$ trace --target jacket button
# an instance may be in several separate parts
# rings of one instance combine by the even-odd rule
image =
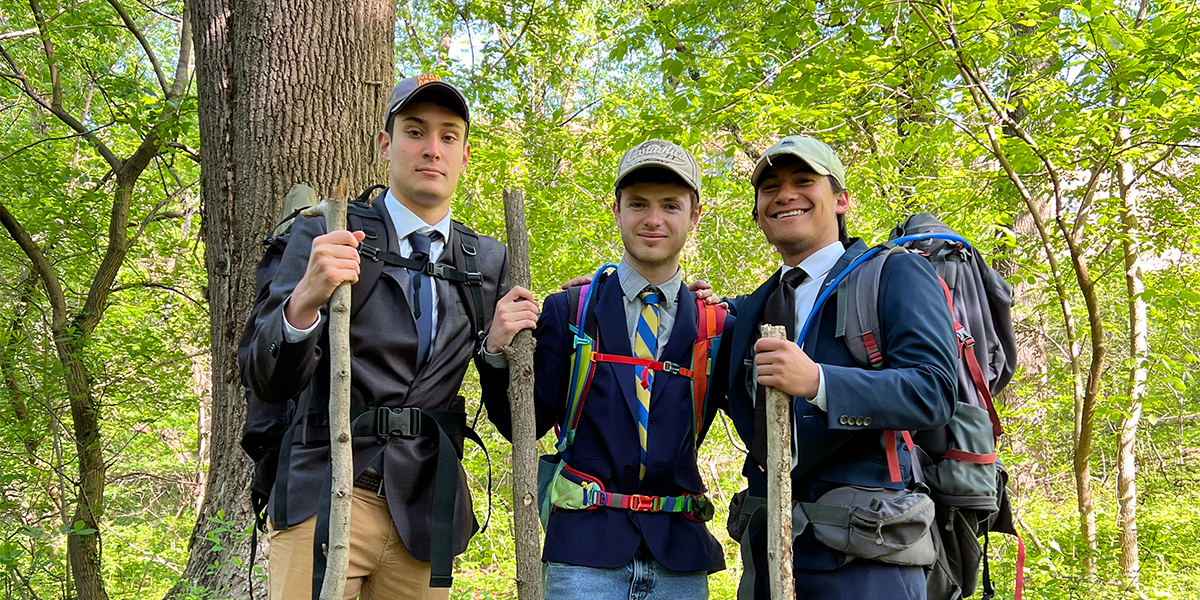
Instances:
[[[632,474],[635,472],[635,468],[632,464],[629,464],[625,465],[624,470],[626,474]]]
[[[268,349],[269,352],[272,357],[276,357],[278,353],[278,345],[276,342],[272,342]]]
[[[871,417],[866,417],[864,420],[864,426],[870,426],[872,419]]]
[[[839,424],[844,425],[848,425],[849,423],[849,419],[846,415],[842,415],[839,419]]]

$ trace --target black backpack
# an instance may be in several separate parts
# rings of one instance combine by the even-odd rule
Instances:
[[[251,561],[253,565],[258,532],[266,532],[267,507],[272,489],[286,471],[280,472],[281,450],[296,414],[302,410],[296,397],[280,403],[267,403],[256,397],[246,377],[245,369],[249,359],[249,347],[254,331],[254,324],[269,294],[270,283],[276,273],[290,237],[290,226],[304,208],[318,203],[316,192],[305,185],[296,185],[288,193],[281,218],[269,236],[261,242],[265,252],[256,269],[256,300],[239,340],[238,357],[247,404],[247,413],[240,444],[254,464],[251,485],[251,497],[255,518],[255,525]],[[476,256],[479,245],[478,235],[462,223],[452,220],[452,227],[459,233],[466,264],[464,272],[430,262],[419,262],[390,253],[368,243],[380,236],[374,227],[383,226],[371,204],[372,194],[385,186],[374,184],[347,205],[347,229],[365,231],[366,237],[358,249],[363,259],[424,271],[429,275],[462,285],[467,294],[468,316],[477,351],[485,336],[483,311],[482,276],[476,268]],[[363,268],[359,280],[352,285],[350,317],[351,321],[365,303],[382,270]],[[433,544],[440,547],[440,565],[435,565],[434,575],[449,577],[449,541]],[[488,453],[481,440],[465,422],[453,432],[466,436]],[[452,518],[452,511],[435,509],[435,518]],[[489,508],[484,530],[490,517],[491,462],[489,457]]]
[[[958,403],[950,423],[940,428],[917,432],[909,441],[918,465],[914,465],[914,476],[929,489],[936,511],[933,533],[938,560],[927,575],[927,595],[930,600],[954,600],[975,594],[982,564],[985,600],[994,596],[986,555],[988,530],[1016,535],[1006,489],[1007,473],[995,454],[995,442],[1004,431],[992,399],[1010,382],[1016,368],[1016,346],[1011,317],[1012,296],[1010,287],[963,237],[928,213],[908,217],[890,233],[889,241],[878,247],[838,284],[838,332],[858,362],[869,368],[881,368],[886,354],[878,316],[879,278],[887,258],[898,253],[916,253],[928,259],[941,279],[951,311],[959,350]],[[1018,535],[1017,589],[1022,588],[1023,546]],[[893,453],[889,452],[889,463],[898,471]]]

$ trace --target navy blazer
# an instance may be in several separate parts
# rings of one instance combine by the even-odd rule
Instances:
[[[633,365],[597,363],[589,391],[585,398],[568,466],[600,481],[608,492],[654,496],[676,496],[706,492],[699,470],[693,435],[693,414],[690,378],[655,372],[650,404],[646,477],[639,482],[640,448],[636,417],[638,405]],[[627,565],[644,542],[653,557],[667,569],[683,572],[724,570],[723,549],[703,524],[679,514],[638,512],[617,508],[599,508],[579,511],[555,510],[550,516],[542,560],[600,568],[618,568]],[[574,337],[569,330],[567,293],[559,292],[545,299],[535,334],[535,395],[538,437],[564,418]],[[615,273],[597,285],[595,309],[587,321],[597,325],[597,352],[633,356],[619,280]],[[694,295],[681,285],[674,327],[660,359],[690,366],[692,347],[697,335],[697,309]],[[727,386],[725,370],[714,367],[727,363],[728,343],[722,343],[714,365],[702,435],[706,432],[718,408],[723,408]],[[499,396],[501,385],[484,386],[490,417],[502,434],[511,439],[507,398]],[[729,315],[723,339],[727,340],[736,320]]]
[[[862,367],[851,355],[843,339],[836,337],[837,303],[836,290],[821,308],[803,344],[806,353],[822,366],[828,411],[824,413],[802,398],[793,399],[798,464],[792,472],[794,499],[810,503],[833,488],[848,484],[899,489],[911,481],[908,450],[896,435],[903,483],[891,482],[883,442],[884,430],[916,430],[940,427],[951,419],[957,392],[957,348],[951,317],[940,282],[929,262],[917,255],[907,254],[890,257],[882,270],[878,303],[884,347],[883,369],[875,370]],[[740,319],[728,341],[732,359],[728,411],[747,448],[753,446],[755,378],[753,346],[759,336],[764,304],[779,284],[779,271],[749,296],[734,301]],[[841,565],[845,556],[819,543],[809,529],[795,539],[795,569],[829,570]],[[752,496],[766,496],[766,471],[749,455],[743,469]],[[854,240],[826,277],[822,291],[868,247],[860,240]],[[760,584],[766,585],[765,538],[760,529],[750,533]]]

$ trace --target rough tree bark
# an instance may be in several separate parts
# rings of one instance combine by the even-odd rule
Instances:
[[[792,508],[791,397],[783,391],[768,387],[766,392],[767,432],[767,554],[772,600],[789,600],[795,597],[793,571],[792,530]],[[762,338],[786,339],[786,328],[776,325],[761,325]]]
[[[245,318],[253,304],[255,267],[262,253],[258,243],[273,225],[287,190],[295,183],[305,183],[317,190],[331,190],[343,175],[354,192],[385,177],[372,140],[381,127],[386,96],[394,79],[393,53],[394,3],[378,0],[189,0],[189,13],[195,33],[202,165],[203,237],[205,242],[212,355],[212,437],[207,491],[190,542],[190,559],[182,580],[167,596],[182,595],[195,585],[232,597],[249,597],[245,563],[250,555],[249,541],[232,539],[216,532],[219,511],[241,531],[251,523],[248,485],[251,465],[238,444],[246,406],[236,361],[236,347]],[[218,553],[207,539],[210,534],[222,536],[224,550]]]
[[[510,375],[509,399],[512,416],[514,534],[517,565],[517,591],[519,600],[542,600],[540,548],[538,531],[539,521],[537,486],[537,442],[533,393],[534,379],[533,362],[534,342],[530,330],[520,332],[504,350],[509,363]],[[509,277],[511,285],[529,288],[531,283],[529,244],[522,191],[505,189],[503,193],[509,254]]]

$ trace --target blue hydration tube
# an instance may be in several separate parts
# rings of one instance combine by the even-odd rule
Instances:
[[[885,246],[875,246],[862,254],[849,265],[828,285],[817,299],[814,304],[796,342],[802,348],[808,332],[816,316],[825,302],[833,293],[841,282],[855,269],[880,252]],[[932,239],[941,239],[957,242],[968,248],[972,247],[969,241],[955,234],[932,232],[904,236],[890,241],[891,244],[900,245],[911,242]]]

